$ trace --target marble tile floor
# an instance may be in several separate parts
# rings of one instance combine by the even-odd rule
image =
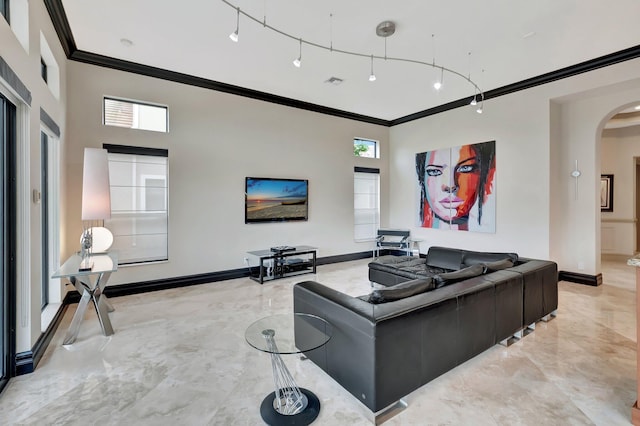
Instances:
[[[63,348],[62,341],[76,306],[72,304],[35,372],[14,378],[0,397],[0,425],[263,425],[259,412],[260,401],[273,390],[269,356],[250,347],[244,340],[244,330],[253,321],[267,315],[292,311],[292,284],[311,278],[352,295],[368,293],[367,260],[320,266],[317,273],[259,285],[247,278],[110,299],[116,310],[110,314],[116,333],[109,337],[102,336],[94,310],[88,310],[75,345]],[[409,407],[384,425],[630,425],[630,408],[636,399],[635,387],[636,347],[634,270],[622,261],[603,261],[604,286],[595,287],[563,282],[559,284],[559,309],[557,318],[547,323],[538,323],[536,331],[508,348],[497,345],[410,394],[406,399]],[[371,425],[366,408],[311,362],[290,354],[284,359],[299,385],[315,391],[323,407],[315,425]]]

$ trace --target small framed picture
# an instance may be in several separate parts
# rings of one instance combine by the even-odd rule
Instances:
[[[613,212],[613,204],[614,174],[602,174],[601,177],[600,200],[601,200],[601,212]]]

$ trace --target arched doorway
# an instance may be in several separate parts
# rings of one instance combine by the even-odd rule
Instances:
[[[640,101],[620,106],[610,113],[603,124],[599,142],[600,146],[600,171],[601,175],[600,198],[600,236],[601,242],[600,251],[603,279],[608,284],[628,286],[632,279],[633,269],[626,266],[627,259],[635,254],[640,246],[639,228],[637,222],[637,217],[640,212],[640,158]]]

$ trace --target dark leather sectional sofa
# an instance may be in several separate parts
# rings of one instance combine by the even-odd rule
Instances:
[[[371,280],[386,286],[362,297],[352,297],[312,281],[301,282],[294,286],[294,312],[321,316],[333,325],[333,334],[328,343],[306,355],[374,413],[380,412],[414,390],[496,344],[520,333],[526,327],[542,319],[548,319],[557,310],[557,264],[549,261],[519,258],[515,253],[486,253],[432,246],[425,258],[384,256],[369,264]],[[376,291],[383,294],[389,289],[389,300],[384,303],[370,303]],[[470,267],[483,272],[475,277],[458,280]],[[417,294],[406,296],[406,289],[414,286],[427,289]],[[492,265],[506,268],[498,270],[489,269]],[[301,334],[296,339],[305,339]]]

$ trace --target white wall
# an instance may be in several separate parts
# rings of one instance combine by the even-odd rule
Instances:
[[[634,254],[636,245],[636,214],[634,205],[636,188],[635,175],[636,161],[634,157],[640,157],[640,126],[633,126],[629,127],[603,131],[601,157],[601,174],[614,174],[614,193],[613,212],[601,212],[601,218],[602,254],[620,254],[630,256]]]
[[[542,258],[549,257],[548,237],[549,227],[549,121],[540,119],[548,112],[548,102],[542,97],[528,98],[526,102],[521,102],[523,94],[519,92],[485,103],[484,114],[477,114],[474,107],[461,108],[391,128],[391,224],[411,226],[413,235],[423,239],[421,249],[423,253],[432,245],[442,245],[476,250],[513,251],[523,256]],[[415,166],[415,154],[434,149],[465,144],[483,142],[496,140],[496,163],[497,169],[495,177],[496,209],[496,234],[451,231],[416,227],[416,215],[418,199]]]
[[[381,171],[383,208],[381,222],[386,223],[388,215],[385,201],[388,196],[388,128],[329,116],[208,90],[79,63],[71,62],[68,66],[71,85],[69,92],[67,163],[69,201],[66,223],[69,230],[66,234],[67,254],[75,249],[81,232],[80,205],[82,154],[84,147],[100,147],[104,143],[163,148],[169,149],[169,263],[121,268],[110,280],[111,285],[241,268],[247,251],[267,248],[277,245],[309,245],[318,247],[320,257],[368,251],[373,243],[355,243],[353,236],[353,166],[378,167]],[[309,179],[309,221],[248,225],[244,223],[244,184],[246,176]],[[166,134],[101,125],[101,104],[104,95],[169,105],[170,132]],[[353,137],[370,138],[381,142],[381,159],[356,158],[353,154]]]
[[[471,107],[457,109],[393,127],[391,131],[390,222],[398,226],[411,225],[413,234],[424,239],[423,252],[432,244],[487,250],[514,251],[526,257],[549,258],[559,263],[559,269],[595,275],[600,270],[600,227],[599,196],[600,154],[599,141],[603,122],[622,106],[640,99],[640,82],[636,79],[640,61],[637,59],[486,101],[483,115],[476,114]],[[438,148],[480,142],[496,139],[496,187],[497,207],[495,235],[419,228],[415,223],[417,199],[414,157],[416,153]],[[570,176],[577,159],[582,172],[576,200],[575,179]]]
[[[19,216],[18,233],[18,263],[20,268],[17,285],[16,349],[18,353],[31,350],[41,333],[41,248],[42,244],[41,225],[41,205],[31,202],[31,193],[33,189],[40,191],[40,166],[41,162],[40,149],[40,108],[44,109],[60,128],[62,136],[59,142],[64,146],[66,95],[66,59],[43,2],[29,2],[25,1],[11,1],[12,13],[25,13],[24,17],[16,18],[22,40],[18,40],[6,21],[0,18],[0,54],[30,92],[32,97],[31,106],[18,104],[18,151],[24,153],[25,162],[20,165],[18,188],[19,193],[18,208]],[[48,42],[50,52],[59,66],[59,87],[61,91],[59,98],[55,96],[40,76],[41,33]],[[9,90],[4,82],[0,82],[0,91]],[[63,203],[61,215],[64,214],[64,190],[61,195]],[[24,227],[19,224],[25,223]]]

